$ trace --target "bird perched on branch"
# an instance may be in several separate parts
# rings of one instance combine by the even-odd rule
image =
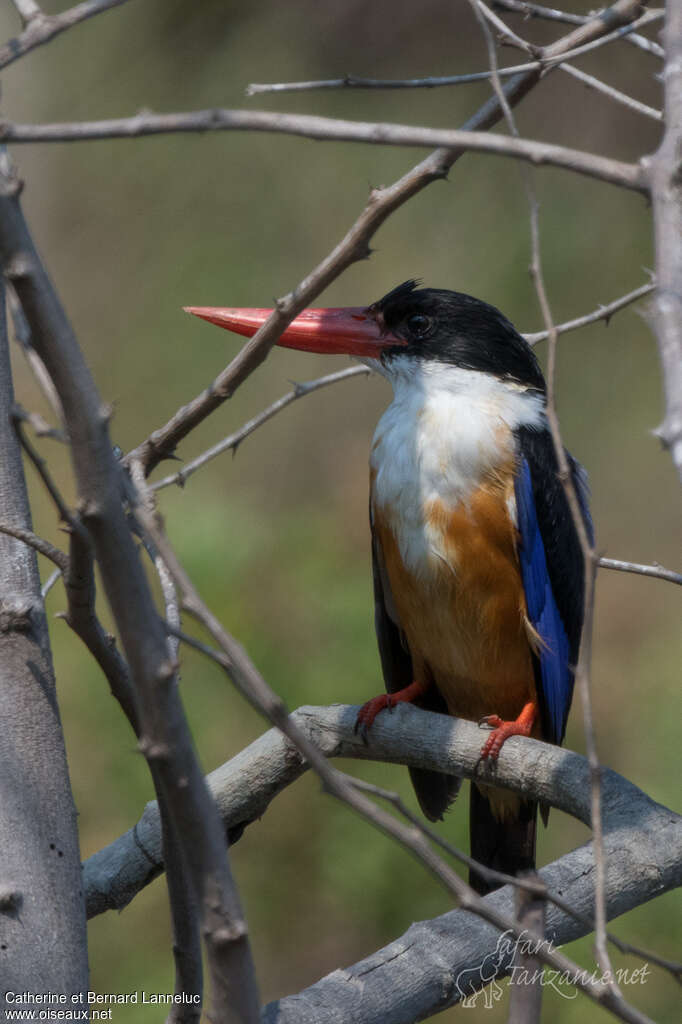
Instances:
[[[370,456],[370,506],[376,630],[387,692],[367,702],[358,713],[357,726],[366,733],[379,712],[401,702],[483,723],[491,728],[480,756],[494,761],[510,735],[534,736],[560,745],[565,734],[583,618],[583,559],[578,536],[559,475],[555,450],[547,424],[545,381],[532,350],[509,321],[495,307],[460,292],[424,288],[409,280],[368,307],[304,310],[283,333],[278,344],[301,350],[354,355],[391,382],[395,396],[377,425]],[[512,875],[534,867],[537,804],[507,791],[473,781],[470,805],[471,854],[477,862]],[[423,813],[431,820],[438,820],[457,794],[461,780],[431,770],[409,769]],[[272,310],[188,307],[188,311],[239,334],[253,336]],[[578,463],[566,452],[586,528],[591,531],[585,473]],[[473,871],[470,881],[481,893],[493,888]]]

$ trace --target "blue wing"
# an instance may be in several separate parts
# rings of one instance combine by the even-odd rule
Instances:
[[[582,555],[565,497],[557,478],[554,460],[537,459],[539,437],[529,444],[522,445],[515,485],[519,538],[519,557],[529,619],[541,640],[536,656],[536,680],[544,735],[547,740],[558,743],[562,741],[573,692],[573,669],[577,656],[582,623],[583,585]],[[574,468],[582,506],[590,526],[584,477]],[[534,480],[529,458],[535,471]]]

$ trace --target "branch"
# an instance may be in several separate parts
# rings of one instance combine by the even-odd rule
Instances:
[[[251,419],[238,430],[210,448],[176,472],[150,485],[149,489],[154,492],[174,484],[183,487],[191,475],[214,458],[226,451],[232,450],[234,454],[243,440],[283,409],[297,400],[320,389],[350,378],[360,376],[367,376],[371,371],[366,366],[355,366],[324,376],[314,380],[295,384],[293,389],[278,399],[256,416]]]
[[[603,82],[594,76],[588,74],[570,64],[562,63],[557,66],[566,73],[575,78],[588,87],[600,92],[629,109],[644,116],[659,122],[663,122],[663,115],[662,111],[647,105]]]
[[[31,531],[8,523],[0,523],[0,532],[23,542],[50,560],[63,571],[69,563],[66,554],[46,540],[38,536]]]
[[[13,0],[23,18],[25,12],[33,11],[25,21],[26,26],[19,36],[9,40],[4,46],[0,47],[0,69],[4,68],[33,49],[50,41],[51,39],[77,24],[125,2],[127,0],[87,0],[57,15],[46,15],[30,0]]]
[[[649,565],[602,557],[598,559],[600,566],[608,569],[642,575],[660,579],[671,582],[678,585],[682,585],[682,573],[662,567],[656,563]]]
[[[494,0],[494,6],[503,9],[522,14],[526,18],[533,17],[568,24],[583,25],[591,21],[591,16],[585,16],[545,7],[539,4],[530,2],[526,0]],[[627,42],[660,58],[664,57],[664,51],[658,44],[634,32],[625,37]]]
[[[108,435],[108,410],[103,406],[72,329],[35,248],[18,200],[18,184],[4,154],[0,166],[0,257],[6,274],[13,282],[31,329],[33,342],[59,393],[70,439],[82,519],[90,535],[104,585],[124,647],[138,702],[142,749],[172,817],[201,912],[202,925],[211,977],[215,1015],[225,1021],[254,1021],[258,1015],[258,999],[246,927],[228,864],[224,834],[215,808],[206,789],[174,681],[175,666],[169,661],[166,636],[129,530],[122,504],[124,479]]]
[[[341,141],[393,146],[439,147],[487,153],[524,160],[536,165],[552,165],[632,190],[646,192],[646,180],[639,166],[553,144],[517,139],[482,132],[442,129],[396,124],[352,121],[307,115],[284,114],[275,112],[211,109],[187,113],[160,114],[142,113],[130,118],[88,122],[39,125],[23,125],[4,122],[0,128],[0,140],[13,143],[71,141],[134,137],[182,132],[233,131],[259,131],[299,136],[322,141]],[[531,64],[527,70],[541,70],[541,64]]]
[[[515,738],[504,745],[495,770],[480,764],[480,730],[472,723],[401,706],[375,722],[368,747],[353,733],[358,708],[337,705],[327,708],[301,708],[289,718],[327,757],[361,758],[410,765],[483,780],[494,776],[495,784],[554,805],[590,824],[589,764],[581,755],[531,739]],[[429,924],[412,927],[423,931],[409,957],[399,953],[390,987],[384,985],[391,952],[396,953],[398,942],[363,962],[362,986],[348,985],[331,995],[334,975],[320,982],[301,1000],[283,1000],[267,1009],[266,1021],[335,1022],[351,1019],[358,1024],[384,1024],[422,1017],[456,1001],[470,990],[458,991],[453,982],[468,938],[473,941],[474,964],[496,949],[497,933],[468,914],[456,910]],[[607,885],[607,911],[610,919],[682,882],[682,819],[656,803],[617,773],[603,769],[605,831],[610,870]],[[207,777],[226,827],[241,826],[261,816],[274,797],[309,768],[301,753],[275,728]],[[88,916],[123,907],[162,870],[158,808],[151,802],[135,827],[83,864]],[[557,945],[586,933],[593,908],[592,851],[590,843],[540,872],[544,883],[583,916],[579,922],[557,908],[549,908],[548,934]],[[486,897],[483,903],[513,917],[513,894],[510,887]],[[452,962],[443,1003],[443,964]],[[411,991],[415,1007],[405,1008],[406,989]],[[337,1005],[339,1017],[328,1015]],[[342,974],[350,979],[356,968]],[[328,1004],[322,1011],[323,994]],[[373,962],[378,971],[367,970]]]
[[[368,204],[344,237],[324,260],[288,295],[277,303],[276,310],[227,368],[223,370],[207,389],[180,410],[162,427],[156,430],[125,459],[128,465],[134,460],[141,461],[147,476],[163,458],[172,455],[180,441],[228,398],[265,358],[286,326],[350,265],[370,255],[369,242],[386,219],[409,199],[437,180],[442,180],[463,151],[439,148],[432,153],[390,186],[372,190]],[[636,17],[640,9],[639,0],[617,0],[616,4],[587,23],[544,49],[543,54],[549,57],[563,54],[572,46],[601,36],[615,24],[621,24]],[[491,98],[464,125],[464,131],[485,130],[500,120],[501,111],[497,98]],[[529,71],[514,77],[505,87],[505,95],[510,106],[517,103],[538,83],[539,72]]]
[[[677,0],[669,0],[664,34],[666,61],[662,78],[664,85],[665,132],[660,147],[644,164],[650,178],[658,286],[653,304],[654,322],[663,374],[665,398],[665,418],[657,433],[670,453],[679,476],[682,481],[682,243],[682,177],[680,159],[682,148],[682,4]]]
[[[656,287],[655,280],[639,287],[606,305],[601,305],[593,312],[555,326],[555,330],[558,335],[577,329],[602,320],[608,325],[611,318],[615,313],[654,291]],[[547,339],[549,335],[548,329],[539,332],[523,334],[524,339],[532,346]]]

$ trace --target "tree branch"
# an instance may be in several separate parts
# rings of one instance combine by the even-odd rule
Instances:
[[[5,122],[0,127],[0,140],[13,143],[71,141],[118,138],[132,138],[180,132],[235,131],[259,131],[300,136],[321,141],[341,141],[393,146],[439,147],[511,157],[539,165],[552,165],[645,194],[647,187],[646,179],[639,166],[553,144],[512,138],[481,132],[431,128],[397,124],[352,121],[315,116],[219,109],[210,109],[188,113],[158,114],[142,113],[130,118],[88,122],[44,125],[22,125]],[[528,70],[541,70],[541,66],[532,64]]]
[[[682,3],[678,0],[669,0],[664,35],[666,57],[663,75],[666,129],[659,149],[645,164],[650,179],[654,225],[654,236],[658,285],[653,304],[654,322],[662,367],[665,398],[665,418],[658,432],[664,445],[670,452],[679,476],[682,481],[682,243],[682,94]]]
[[[649,565],[602,557],[599,560],[599,566],[613,570],[643,575],[668,581],[678,585],[682,585],[682,574],[674,570],[668,569],[657,564]]]
[[[566,24],[583,25],[589,22],[592,16],[581,15],[550,8],[525,0],[494,0],[495,7],[521,14],[526,18],[533,17]],[[626,41],[643,50],[661,58],[665,55],[663,49],[656,43],[643,36],[633,33],[625,37]]]
[[[56,36],[77,24],[125,2],[127,0],[85,0],[66,11],[56,15],[46,15],[30,0],[14,0],[21,14],[32,12],[28,18],[24,19],[26,27],[20,35],[9,40],[4,46],[0,47],[0,69],[4,68],[33,49],[50,41]]]
[[[480,763],[480,730],[472,723],[422,711],[405,705],[376,720],[367,746],[353,732],[358,708],[337,705],[327,708],[301,708],[289,718],[327,757],[361,758],[410,765],[482,780],[494,776],[495,784],[549,803],[590,824],[589,764],[579,754],[537,741],[516,737],[505,745],[494,770]],[[412,991],[422,1017],[456,1001],[464,994],[453,986],[458,970],[449,971],[446,1001],[438,1007],[436,1000],[442,997],[442,965],[450,959],[444,948],[456,941],[461,959],[465,933],[475,938],[473,964],[495,949],[497,934],[458,910],[422,927],[432,949],[425,955],[423,943],[403,965],[408,973],[392,976],[393,992],[384,987],[385,974],[364,977],[360,994],[350,985],[330,998],[333,975],[309,989],[304,999],[283,1000],[267,1009],[266,1021],[336,1022],[351,1019],[359,1024],[403,1022],[417,1018],[415,1007],[405,1006],[406,990]],[[617,773],[603,770],[605,832],[610,871],[607,880],[607,911],[609,919],[679,884],[682,879],[682,819],[656,803]],[[276,729],[272,729],[207,778],[226,827],[243,826],[261,816],[275,795],[306,771],[308,764],[298,750]],[[84,882],[89,916],[125,906],[137,892],[162,870],[158,808],[152,802],[134,828],[84,862]],[[578,921],[554,906],[548,913],[549,935],[557,945],[587,932],[593,908],[593,853],[590,843],[540,872],[544,883],[584,917]],[[513,915],[510,888],[486,897],[484,902]],[[389,964],[389,953],[381,951],[362,964],[374,963],[381,973]],[[322,997],[323,989],[328,1005],[321,1013]],[[362,1007],[350,1003],[362,994]],[[302,1016],[291,1015],[295,1005]],[[379,992],[385,1001],[380,1010]]]
[[[183,487],[190,476],[214,458],[226,451],[231,450],[235,453],[243,440],[283,409],[297,400],[320,389],[353,377],[369,375],[370,371],[366,366],[354,366],[307,382],[296,382],[293,389],[278,399],[256,416],[251,419],[235,432],[207,450],[176,472],[150,485],[149,489],[154,492],[174,484]]]

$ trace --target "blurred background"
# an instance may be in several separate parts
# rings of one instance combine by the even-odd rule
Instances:
[[[14,148],[30,223],[105,398],[114,404],[113,438],[127,451],[209,383],[238,349],[237,339],[181,313],[185,304],[267,305],[290,290],[335,245],[362,209],[371,186],[391,183],[421,158],[424,151],[314,142],[277,136],[228,133]],[[162,491],[160,502],[171,538],[202,594],[288,705],[361,702],[383,689],[374,638],[367,510],[367,457],[372,430],[389,397],[384,382],[361,378],[306,397],[178,489]],[[485,45],[468,4],[433,0],[396,5],[386,0],[261,0],[149,0],[125,5],[79,26],[6,69],[2,78],[2,117],[14,121],[78,120],[217,106],[295,111],[447,127],[460,125],[489,94],[489,85],[400,92],[325,92],[244,98],[248,83],[357,75],[399,77],[461,73],[487,67]],[[321,793],[316,779],[306,777],[277,798],[263,820],[250,827],[231,854],[249,921],[263,999],[289,994],[399,936],[412,922],[450,910],[451,898],[402,850]],[[672,462],[652,433],[663,416],[657,348],[643,306],[560,340],[558,391],[564,439],[590,472],[598,545],[610,556],[679,566],[679,504]],[[366,304],[408,277],[474,294],[502,308],[523,332],[543,326],[529,275],[529,222],[519,166],[496,158],[470,155],[394,215],[375,237],[373,258],[349,269],[315,304]],[[679,795],[670,764],[679,741],[680,592],[669,584],[605,571],[599,575],[593,677],[598,746],[602,760],[670,807]],[[544,268],[555,320],[581,315],[643,283],[652,261],[650,213],[643,197],[554,169],[537,172]],[[65,606],[60,584],[48,596],[60,701],[85,858],[134,823],[152,794],[146,766],[98,668],[55,614]],[[630,160],[656,147],[659,127],[555,72],[517,108],[521,133]],[[92,987],[102,993],[173,990],[165,886],[161,878],[123,911],[90,922]],[[183,651],[182,693],[205,770],[226,761],[267,728],[211,663]],[[278,351],[177,452],[185,461],[235,429],[298,381],[343,367],[346,361]],[[648,103],[660,106],[657,58],[620,43],[579,63]],[[613,923],[614,932],[665,956],[679,956],[681,901],[669,894]],[[679,989],[654,967],[648,981],[625,994],[659,1022],[679,1020]],[[587,830],[555,811],[539,842],[539,865],[587,840]],[[561,1024],[602,1017],[602,1010],[545,991],[545,1017]],[[353,764],[348,769],[414,800],[404,769]],[[63,545],[52,511],[31,475],[36,530]],[[48,414],[20,354],[15,359],[17,398],[28,407]],[[449,840],[467,847],[467,794],[439,827]],[[66,453],[49,439],[41,445],[67,496],[74,497]],[[437,1020],[504,1021],[506,998],[496,1009],[446,1010]],[[565,34],[564,27],[509,19],[521,33],[541,43]],[[576,699],[566,742],[584,750],[580,702]],[[20,30],[13,6],[2,4],[0,38]],[[119,1020],[157,1021],[158,1011],[115,1010]],[[566,947],[569,955],[591,966],[590,939]],[[519,64],[518,52],[503,50],[501,63]],[[615,956],[617,965],[639,967],[639,960]],[[572,10],[587,14],[589,3],[568,3]],[[44,2],[51,13],[66,5]]]

